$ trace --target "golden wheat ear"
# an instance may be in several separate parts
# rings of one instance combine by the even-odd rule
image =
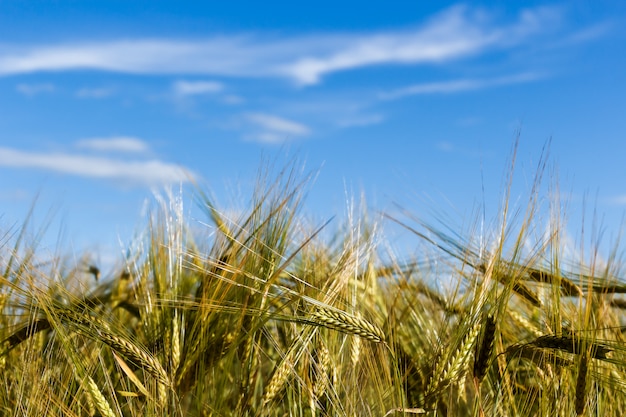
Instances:
[[[339,331],[350,334],[354,334],[374,342],[379,343],[385,340],[385,334],[380,328],[364,319],[350,315],[344,312],[332,310],[326,308],[318,307],[317,311],[314,312],[312,316],[314,320],[312,320],[315,324]]]

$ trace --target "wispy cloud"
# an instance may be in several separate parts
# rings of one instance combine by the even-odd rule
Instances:
[[[462,155],[466,157],[477,158],[489,158],[493,156],[493,153],[489,150],[478,148],[469,148],[461,146],[461,147],[449,141],[444,140],[436,143],[435,145],[437,149],[441,152],[448,154],[458,154]]]
[[[606,200],[609,204],[619,206],[626,206],[626,194],[620,194],[622,195],[617,195],[610,197],[609,196]]]
[[[223,91],[224,87],[221,83],[213,81],[190,81],[178,80],[173,85],[173,89],[175,94],[183,96],[193,95],[212,94],[217,93]]]
[[[610,35],[610,33],[614,28],[616,22],[608,21],[598,23],[584,27],[566,35],[563,38],[557,39],[543,45],[545,49],[556,49],[565,47],[576,46]]]
[[[76,92],[76,96],[80,98],[93,98],[97,99],[111,96],[114,92],[114,90],[110,88],[106,88],[102,87],[103,88],[81,88]]]
[[[28,96],[32,96],[43,93],[50,93],[55,91],[55,87],[52,83],[32,84],[21,83],[16,86],[16,90],[20,93]]]
[[[337,124],[341,127],[361,127],[373,125],[381,123],[385,120],[384,116],[380,114],[371,114],[369,115],[363,115],[352,117],[347,118],[340,120]]]
[[[253,125],[252,132],[246,136],[246,138],[266,143],[280,143],[298,137],[304,136],[310,134],[310,129],[306,126],[300,123],[277,116],[264,113],[250,113],[246,115],[246,119]]]
[[[79,148],[88,149],[98,151],[132,152],[137,153],[148,151],[150,146],[144,141],[135,137],[117,136],[116,137],[102,138],[94,138],[82,139],[75,144]]]
[[[0,75],[20,74],[42,71],[95,70],[150,74],[191,74],[222,75],[234,77],[285,77],[302,84],[315,84],[328,74],[367,66],[388,64],[413,64],[450,61],[500,48],[508,48],[527,41],[531,36],[551,30],[557,25],[561,13],[559,9],[543,7],[524,10],[514,22],[499,23],[484,10],[456,5],[421,25],[409,30],[335,34],[327,33],[282,37],[265,35],[239,34],[195,40],[146,39],[58,44],[54,45],[4,45],[0,51]]]
[[[413,95],[436,94],[448,94],[490,88],[500,86],[530,82],[545,78],[545,74],[533,73],[524,73],[510,76],[500,77],[489,79],[464,79],[441,82],[437,82],[416,84],[386,92],[380,94],[380,98],[384,100],[391,100]]]
[[[472,116],[465,116],[467,117],[463,117],[456,120],[456,124],[463,127],[467,127],[476,126],[482,123],[483,121],[480,117]]]
[[[221,98],[223,103],[231,105],[236,105],[244,103],[246,101],[243,97],[233,94],[230,94],[226,95]]]
[[[439,141],[441,142],[437,142],[436,146],[440,151],[448,153],[453,152],[457,150],[457,147],[451,143],[447,141]]]
[[[79,176],[122,181],[129,184],[150,185],[161,185],[188,181],[192,173],[177,165],[157,160],[125,160],[64,153],[43,153],[29,152],[0,146],[0,166],[19,168],[35,168]]]
[[[32,200],[32,202],[33,197],[26,189],[4,189],[0,191],[0,201],[7,201],[11,202]],[[2,246],[1,242],[0,246]]]
[[[299,123],[275,116],[262,113],[252,113],[247,115],[249,120],[266,129],[288,134],[297,135],[304,135],[309,133],[309,129],[305,126]]]

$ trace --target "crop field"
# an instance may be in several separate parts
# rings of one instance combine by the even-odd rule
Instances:
[[[562,253],[565,222],[556,204],[546,210],[539,192],[545,169],[541,165],[521,207],[509,207],[509,190],[505,188],[499,216],[482,227],[423,221],[408,208],[402,215],[354,210],[343,224],[314,224],[301,211],[307,181],[288,168],[272,179],[261,175],[248,207],[235,215],[228,207],[218,207],[204,193],[198,203],[206,215],[201,225],[186,218],[176,197],[153,212],[144,233],[130,249],[119,270],[96,281],[99,269],[73,254],[43,261],[38,251],[39,239],[27,217],[24,225],[0,231],[0,414],[18,416],[454,416],[617,416],[626,413],[625,283],[618,243],[609,254],[587,249],[579,262]],[[402,227],[423,251],[402,257],[383,233],[386,224]]]

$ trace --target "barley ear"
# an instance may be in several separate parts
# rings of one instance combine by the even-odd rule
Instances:
[[[283,359],[280,364],[276,367],[268,384],[263,397],[263,404],[267,404],[276,398],[289,378],[290,373],[293,368],[293,364],[291,358],[288,353]]]
[[[483,325],[482,339],[480,343],[475,346],[477,347],[474,359],[473,375],[479,383],[486,375],[493,348],[495,338],[496,324],[495,319],[491,316],[487,316]]]
[[[313,386],[313,392],[316,397],[321,397],[329,386],[331,382],[329,376],[331,365],[331,359],[329,350],[322,340],[320,340],[317,352],[317,359],[315,376],[316,376],[315,382]]]
[[[353,337],[351,342],[350,349],[351,362],[354,369],[356,367],[360,360],[361,354],[361,349],[362,341],[360,337]]]
[[[567,335],[560,336],[546,335],[533,340],[530,344],[542,348],[561,350],[574,354],[582,354],[585,350],[586,345],[589,344],[590,354],[592,358],[604,360],[608,359],[607,354],[613,350],[604,344],[591,341],[586,341],[577,336]]]
[[[459,346],[447,360],[438,364],[432,376],[426,393],[426,397],[431,397],[451,385],[462,374],[473,349],[480,330],[480,323],[476,322],[464,338]]]
[[[508,310],[509,316],[519,325],[520,325],[534,336],[537,338],[545,334],[541,330],[521,314],[516,311],[512,310]]]
[[[180,364],[181,352],[181,337],[180,324],[181,320],[176,313],[172,320],[172,349],[171,362],[172,370],[174,373],[177,371]]]
[[[313,323],[335,330],[350,334],[354,334],[374,342],[379,343],[385,340],[385,335],[379,327],[362,318],[353,316],[341,311],[330,310],[330,309],[319,307],[313,314]]]
[[[576,382],[575,405],[575,410],[578,417],[583,414],[586,404],[587,394],[586,390],[587,384],[588,358],[586,354],[581,355],[578,371]]]
[[[97,408],[100,414],[104,417],[115,417],[115,414],[112,409],[110,405],[94,381],[90,376],[86,376],[87,389],[93,402]]]

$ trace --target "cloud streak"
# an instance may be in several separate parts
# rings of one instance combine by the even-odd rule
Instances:
[[[92,70],[142,74],[195,74],[237,77],[276,77],[290,79],[302,85],[317,84],[323,77],[336,72],[376,65],[414,64],[450,61],[500,48],[508,48],[529,40],[531,36],[542,33],[556,25],[560,17],[559,9],[541,7],[522,11],[515,22],[497,24],[482,10],[456,5],[412,30],[382,31],[372,33],[323,33],[279,38],[275,36],[244,34],[206,38],[202,40],[140,39],[30,46],[26,45],[3,46],[0,50],[0,76],[46,71]]]
[[[340,127],[346,128],[349,127],[361,127],[374,125],[382,123],[385,119],[384,115],[378,114],[369,114],[347,118],[341,120],[336,124]]]
[[[391,100],[414,95],[439,94],[447,94],[478,90],[500,86],[530,82],[538,80],[546,76],[538,73],[523,73],[510,76],[500,77],[489,79],[464,79],[441,82],[437,82],[416,84],[394,90],[387,92],[381,93],[379,97],[384,100]]]
[[[189,81],[179,80],[173,84],[173,89],[176,94],[182,96],[198,95],[219,93],[219,92],[223,91],[224,87],[221,83],[213,81]]]
[[[264,113],[250,113],[246,115],[246,120],[253,125],[253,133],[246,136],[250,139],[266,143],[280,143],[298,137],[309,135],[311,130],[306,126],[300,123],[280,117]]]
[[[136,160],[132,161],[65,153],[43,153],[27,152],[10,148],[0,147],[0,166],[18,168],[35,168],[79,176],[103,179],[117,180],[136,185],[162,185],[189,181],[193,174],[179,166],[158,160]]]
[[[115,136],[117,137],[103,138],[94,138],[82,139],[76,143],[76,147],[98,151],[107,151],[124,152],[139,153],[148,151],[149,147],[147,143],[138,138],[122,136]]]
[[[110,96],[114,93],[113,89],[109,88],[80,88],[76,93],[77,98],[85,98],[98,99],[105,98]]]
[[[16,90],[20,93],[31,97],[37,95],[41,93],[51,93],[55,91],[55,86],[49,83],[37,84],[31,84],[21,83],[16,86]]]

